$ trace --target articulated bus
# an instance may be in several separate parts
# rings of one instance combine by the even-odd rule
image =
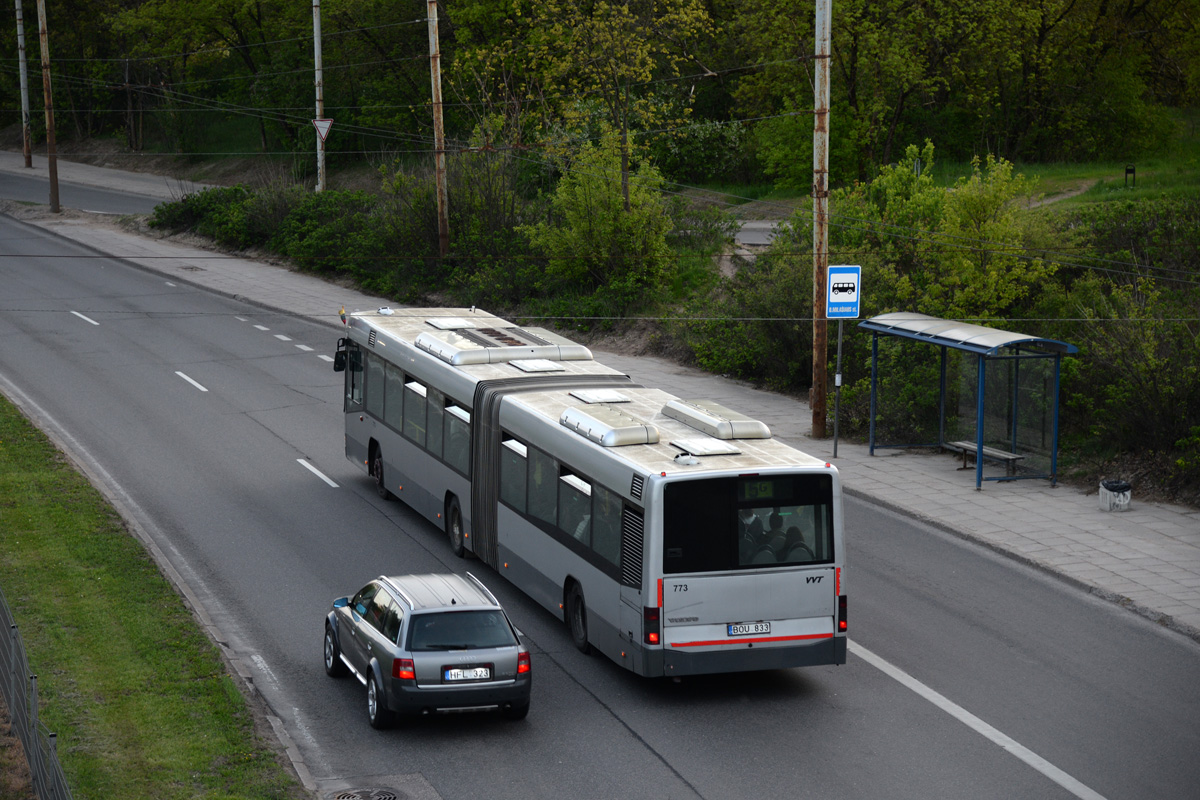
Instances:
[[[847,606],[841,578],[844,556],[841,490],[837,468],[773,439],[767,425],[707,400],[683,400],[596,362],[587,348],[542,328],[522,327],[475,309],[381,309],[344,315],[349,335],[339,340],[334,369],[345,373],[345,455],[373,477],[381,497],[398,497],[445,532],[455,555],[472,553],[565,622],[575,646],[586,653],[595,650],[641,676],[675,676],[846,663]]]

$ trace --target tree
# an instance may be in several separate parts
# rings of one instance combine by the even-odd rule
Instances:
[[[538,110],[542,143],[553,152],[574,147],[570,142],[547,137],[547,131],[557,129],[568,136],[595,134],[601,121],[620,136],[622,194],[628,211],[632,202],[629,182],[630,132],[680,124],[687,116],[688,96],[671,82],[686,63],[696,64],[700,45],[712,32],[712,23],[701,0],[634,0],[581,4],[568,0],[544,0],[528,3],[490,3],[467,14],[467,19],[500,21],[503,33],[464,35],[464,40],[481,42],[463,55],[456,71],[461,85],[468,77],[482,90],[499,91],[506,111],[524,114],[531,106]],[[521,131],[526,127],[518,122],[510,126]]]
[[[663,180],[653,167],[642,163],[630,176],[627,200],[621,189],[622,146],[616,134],[608,130],[597,143],[584,143],[570,160],[562,165],[563,175],[551,200],[551,221],[525,226],[520,229],[549,263],[542,281],[545,288],[575,298],[590,298],[599,312],[621,315],[647,303],[647,298],[655,295],[668,280],[673,262],[666,238],[672,223],[658,192]]]

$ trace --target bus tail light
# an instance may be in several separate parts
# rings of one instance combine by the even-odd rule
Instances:
[[[401,680],[415,680],[415,669],[413,659],[394,659],[393,664],[392,677]]]
[[[846,633],[848,629],[847,612],[847,595],[839,595],[838,600],[838,633]]]
[[[644,621],[643,627],[644,637],[644,643],[652,645],[659,645],[661,642],[661,627],[660,608],[656,607],[644,607],[643,611]]]

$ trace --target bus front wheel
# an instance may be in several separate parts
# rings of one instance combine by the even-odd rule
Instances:
[[[394,495],[388,490],[384,476],[384,468],[381,448],[376,448],[372,462],[372,471],[375,479],[377,492],[380,497],[385,500],[393,499]]]
[[[573,644],[583,653],[588,655],[591,651],[591,647],[588,642],[587,625],[587,613],[582,589],[578,583],[573,583],[568,596],[568,623]]]
[[[456,556],[461,558],[465,556],[464,534],[461,510],[457,498],[451,498],[448,507],[446,517],[446,530],[452,551]]]

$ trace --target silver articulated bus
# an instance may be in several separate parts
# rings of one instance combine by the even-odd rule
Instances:
[[[847,605],[842,583],[844,552],[841,490],[837,468],[773,439],[767,425],[706,400],[683,400],[597,363],[587,348],[544,329],[519,326],[476,309],[383,309],[344,315],[349,334],[339,341],[334,369],[345,372],[345,455],[373,476],[382,497],[398,497],[445,531],[455,554],[472,553],[564,621],[577,648],[597,651],[642,676],[672,676],[846,663]]]

